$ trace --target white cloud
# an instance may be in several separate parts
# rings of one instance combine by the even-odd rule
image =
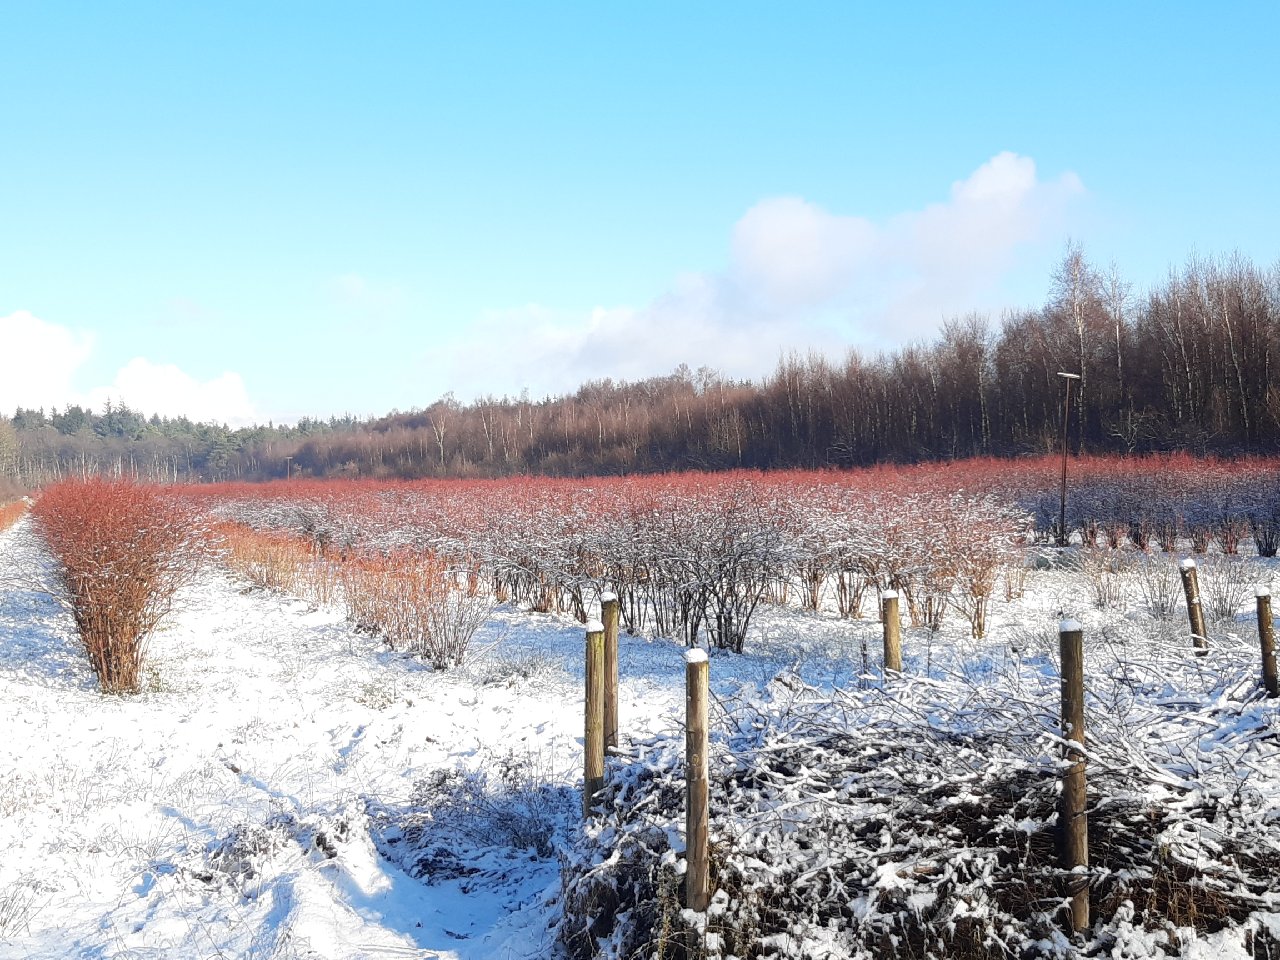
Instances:
[[[35,408],[61,405],[73,394],[72,383],[75,374],[92,352],[94,340],[93,335],[42,321],[24,309],[0,318],[0,411],[9,416],[19,406]]]
[[[155,413],[170,416],[184,415],[195,421],[226,423],[235,426],[251,425],[256,419],[244,382],[238,373],[228,371],[209,381],[199,381],[173,364],[155,364],[139,356],[131,360],[119,371],[110,387],[96,388],[88,394],[88,403],[96,410],[101,410],[106,400],[121,401],[148,414]]]
[[[116,373],[111,384],[83,390],[76,388],[77,375],[92,354],[94,335],[41,320],[27,311],[18,311],[0,319],[0,414],[9,415],[16,407],[48,408],[79,404],[101,410],[105,401],[122,402],[148,415],[156,413],[166,416],[184,415],[196,420],[224,422],[234,425],[247,425],[257,419],[241,376],[227,371],[212,380],[200,381],[173,364],[156,364],[142,357],[132,359]]]
[[[534,394],[565,392],[585,380],[607,377],[632,379],[668,373],[678,364],[711,367],[734,377],[758,377],[772,370],[781,352],[815,350],[838,356],[850,345],[892,346],[934,333],[945,317],[1011,305],[1000,286],[1027,250],[1046,241],[1057,244],[1072,203],[1085,189],[1073,172],[1049,181],[1039,178],[1033,159],[1004,151],[951,185],[949,199],[879,221],[834,213],[800,197],[767,198],[750,208],[732,228],[730,266],[724,272],[684,274],[646,307],[595,308],[588,316],[563,314],[537,305],[489,314],[481,324],[482,349],[474,338],[446,347],[430,359],[441,363],[449,388],[463,397],[529,388]]]
[[[796,196],[763,200],[748,211],[735,226],[732,243],[735,279],[781,307],[802,307],[823,302],[840,292],[875,251],[876,228],[870,221],[857,217],[834,215]]]
[[[1040,241],[1061,242],[1060,231],[1073,200],[1085,194],[1082,182],[1070,171],[1051,181],[1040,181],[1033,159],[1004,151],[982,165],[967,178],[952,185],[950,200],[893,218],[884,228],[877,266],[883,276],[897,279],[884,285],[882,313],[888,322],[915,337],[933,332],[944,316],[955,316],[976,308],[1000,307],[999,283],[1026,249]]]

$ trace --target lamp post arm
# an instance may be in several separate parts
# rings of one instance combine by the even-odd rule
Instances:
[[[1063,411],[1062,432],[1060,496],[1060,510],[1057,541],[1058,547],[1066,547],[1069,542],[1065,518],[1068,456],[1068,440],[1069,414],[1072,382],[1081,379],[1079,375],[1062,372],[1057,375],[1065,379],[1065,394]]]

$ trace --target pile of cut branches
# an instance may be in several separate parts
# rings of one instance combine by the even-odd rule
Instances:
[[[1220,956],[1280,958],[1280,732],[1275,701],[1262,701],[1251,684],[1226,687],[1188,723],[1187,704],[1158,695],[1132,711],[1124,724],[1099,717],[1089,766],[1092,928],[1082,942],[1064,935],[1067,886],[1056,852],[1060,742],[1057,738],[1053,678],[1015,694],[1004,684],[931,679],[882,690],[819,692],[790,677],[774,685],[768,701],[725,709],[712,755],[711,845],[713,901],[705,915],[682,910],[684,784],[681,735],[642,743],[638,757],[610,769],[605,817],[589,824],[564,863],[562,941],[573,957],[906,957],[1179,956],[1197,940]]]

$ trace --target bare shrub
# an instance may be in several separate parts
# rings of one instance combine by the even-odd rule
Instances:
[[[257,586],[268,589],[297,594],[300,590],[308,551],[300,539],[292,535],[276,531],[256,531],[242,525],[228,523],[219,525],[215,530],[218,545],[223,549],[223,557],[228,566]]]
[[[1009,517],[992,503],[969,502],[966,506],[968,514],[948,529],[943,546],[954,567],[957,590],[950,600],[968,619],[973,639],[985,637],[987,607],[1001,570],[1015,553]]]
[[[1203,602],[1212,616],[1222,620],[1231,619],[1240,608],[1254,596],[1255,589],[1261,582],[1269,580],[1269,576],[1260,565],[1248,559],[1237,556],[1213,555],[1198,561],[1198,578]]]
[[[1163,510],[1156,516],[1153,526],[1155,539],[1162,550],[1167,553],[1174,552],[1177,548],[1177,543],[1183,531],[1181,517],[1173,511]]]
[[[1229,517],[1220,522],[1217,529],[1217,536],[1224,553],[1230,555],[1238,555],[1240,543],[1249,535],[1249,528],[1247,520],[1234,517]]]
[[[1177,564],[1165,556],[1142,555],[1134,565],[1138,583],[1145,607],[1152,617],[1158,620],[1168,620],[1173,618],[1182,595],[1181,580]]]
[[[28,929],[30,923],[49,902],[56,888],[41,876],[40,871],[32,870],[20,875],[12,882],[0,888],[0,941],[18,937]]]
[[[864,595],[869,581],[855,569],[842,568],[837,572],[836,587],[837,607],[841,618],[857,619],[861,618]]]
[[[1027,571],[1027,565],[1020,558],[1011,561],[1005,565],[1002,571],[1002,580],[1004,587],[1005,602],[1011,602],[1016,599],[1021,599],[1025,594]]]
[[[410,807],[415,813],[407,826],[418,826],[430,839],[438,836],[441,831],[463,837],[474,844],[506,846],[530,851],[545,858],[554,854],[553,840],[568,811],[573,810],[575,799],[567,789],[553,784],[553,777],[538,754],[508,752],[497,759],[492,768],[475,771],[436,769],[414,784]]]
[[[215,541],[221,550],[223,560],[228,567],[259,587],[309,599],[317,603],[331,603],[336,596],[337,577],[333,564],[323,556],[315,540],[287,532],[256,530],[239,523],[223,523],[214,528]]]
[[[682,585],[676,592],[676,603],[686,608],[681,617],[691,628],[687,639],[695,643],[699,623],[704,625],[711,645],[741,654],[752,616],[771,584],[780,579],[784,566],[784,539],[771,504],[746,483],[727,487],[717,495],[704,497],[696,504],[692,528],[684,542],[682,555],[672,557],[671,570],[673,582]]]
[[[1080,551],[1078,562],[1080,573],[1088,585],[1094,606],[1100,609],[1113,609],[1121,606],[1125,598],[1123,573],[1131,566],[1131,558],[1120,550],[1091,548]]]
[[[205,541],[194,523],[192,510],[159,488],[119,479],[95,478],[57,483],[44,491],[32,510],[36,530],[48,546],[58,566],[60,599],[70,608],[90,660],[105,693],[131,693],[140,690],[146,641],[170,610],[175,592],[198,572],[205,555]]]
[[[917,572],[917,579],[899,581],[898,587],[906,602],[910,623],[915,627],[925,626],[933,633],[940,631],[947,611],[952,601],[957,578],[955,565],[950,557],[942,557],[940,561],[931,563]]]
[[[492,604],[484,597],[467,593],[454,580],[456,574],[449,572],[446,576],[446,586],[437,602],[428,606],[424,612],[426,625],[421,646],[413,652],[439,669],[462,664],[473,637],[492,613]]]
[[[393,649],[404,650],[430,663],[437,670],[462,664],[472,637],[492,612],[492,603],[482,595],[470,591],[467,571],[455,571],[434,555],[399,551],[386,555],[352,557],[342,563],[339,574],[349,618],[360,627],[381,633]]]

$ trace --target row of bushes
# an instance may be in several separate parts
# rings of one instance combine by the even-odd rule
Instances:
[[[935,470],[930,473],[689,475],[621,480],[389,484],[283,484],[196,491],[213,514],[264,531],[282,531],[308,537],[323,554],[389,554],[406,550],[443,559],[452,568],[476,570],[496,600],[522,603],[537,611],[571,612],[583,622],[600,593],[611,589],[619,593],[625,628],[741,652],[753,614],[761,602],[798,602],[806,609],[832,608],[848,618],[863,615],[866,599],[891,588],[902,592],[913,624],[938,627],[948,611],[961,611],[976,637],[983,634],[987,604],[1003,568],[1016,567],[1031,532],[1030,515],[995,492],[955,487],[956,474]]]
[[[455,569],[438,556],[400,550],[389,554],[322,551],[312,542],[289,532],[254,530],[241,524],[223,523],[217,527],[218,542],[228,566],[259,586],[314,600],[318,603],[343,603],[349,620],[359,629],[380,634],[393,649],[407,652],[442,670],[462,663],[473,635],[489,616],[493,605],[481,594],[475,569]]]
[[[987,604],[1002,570],[1006,572],[1006,595],[1017,595],[1020,543],[1052,539],[1058,522],[1060,462],[1052,458],[1011,461],[983,460],[842,472],[731,473],[564,480],[290,483],[205,487],[191,493],[221,515],[263,530],[288,530],[308,537],[323,548],[387,553],[405,548],[447,558],[451,565],[479,565],[496,598],[585,617],[601,590],[618,590],[627,629],[740,650],[754,609],[762,600],[797,601],[806,609],[830,608],[850,617],[862,615],[865,600],[891,588],[901,591],[912,623],[937,628],[952,611],[962,614],[977,637],[983,634]],[[1067,530],[1074,543],[1155,549],[1236,554],[1251,541],[1258,554],[1271,557],[1280,547],[1280,460],[1219,461],[1167,455],[1143,458],[1074,457],[1069,466]]]
[[[1259,556],[1275,556],[1280,546],[1280,465],[1273,459],[1207,460],[1179,454],[1136,458],[1083,457],[1070,461],[1066,521],[1069,535],[1086,545],[1105,544],[1114,548],[1127,543],[1143,550],[1156,547],[1171,553],[1184,543],[1195,553],[1205,553],[1214,545],[1223,553],[1234,554],[1251,539]],[[1037,531],[1045,536],[1055,533],[1059,522],[1060,494],[1058,482],[1044,479],[1032,486],[1007,485],[1008,493],[1035,517]]]
[[[177,591],[193,579],[207,559],[217,556],[259,585],[328,603],[341,599],[357,627],[381,633],[394,649],[404,650],[441,669],[461,663],[472,636],[488,616],[492,605],[480,594],[475,571],[458,571],[437,557],[414,553],[324,555],[311,540],[280,531],[254,531],[237,524],[207,525],[200,507],[178,490],[117,479],[93,478],[58,483],[44,490],[32,510],[33,527],[54,558],[57,595],[73,616],[82,644],[104,692],[123,694],[141,689],[147,640],[171,609]],[[25,513],[25,502],[2,507],[0,530]]]

